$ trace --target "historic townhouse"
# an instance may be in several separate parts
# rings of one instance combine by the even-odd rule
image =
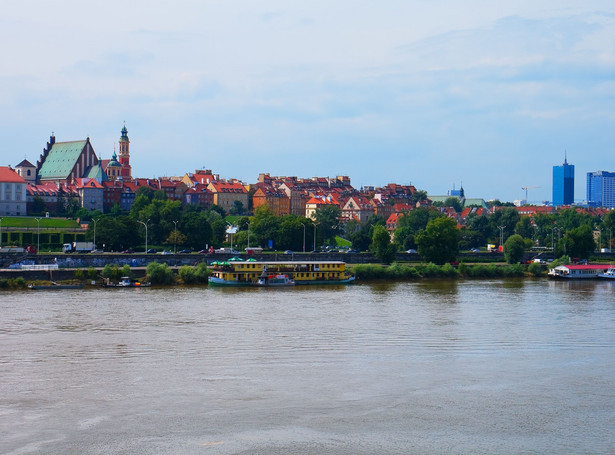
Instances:
[[[0,215],[25,216],[27,213],[27,185],[26,181],[11,168],[0,166]]]

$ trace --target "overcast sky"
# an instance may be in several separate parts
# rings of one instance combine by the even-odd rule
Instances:
[[[467,196],[510,201],[524,198],[523,186],[530,186],[529,201],[551,200],[552,166],[563,163],[565,152],[576,169],[575,200],[586,199],[585,173],[598,170],[615,171],[615,2],[611,0],[559,0],[495,2],[474,0],[310,1],[306,2],[226,0],[118,1],[103,2],[22,0],[3,4],[0,20],[0,103],[0,165],[17,164],[25,157],[35,164],[52,131],[60,142],[90,137],[95,150],[103,159],[110,158],[125,120],[129,132],[133,175],[141,177],[179,175],[205,167],[224,177],[254,182],[261,171],[274,175],[321,176],[349,175],[354,186],[410,183],[437,196],[462,183]]]

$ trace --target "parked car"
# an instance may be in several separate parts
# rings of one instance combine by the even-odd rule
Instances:
[[[284,254],[291,255],[295,253],[291,250],[286,250],[285,249]]]
[[[356,249],[352,249],[348,250],[348,253],[360,253],[360,250]]]
[[[160,254],[165,255],[172,255],[173,253],[171,251],[167,250],[163,250]]]
[[[418,252],[417,251],[416,249],[408,249],[406,252],[410,254],[414,254]]]
[[[188,249],[184,249],[179,252],[179,253],[184,254],[188,254],[192,253],[192,250]]]
[[[472,247],[471,252],[475,253],[479,253],[481,251],[477,248],[473,248]]]
[[[209,251],[206,249],[201,249],[203,250],[199,250],[198,253],[199,254],[208,254]]]
[[[125,249],[127,250],[123,250],[122,253],[125,254],[130,254],[134,253],[134,250],[130,249]]]
[[[155,253],[157,253],[157,249],[153,248],[151,248],[147,250],[146,253],[150,254]]]

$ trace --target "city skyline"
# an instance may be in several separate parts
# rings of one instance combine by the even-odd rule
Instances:
[[[2,147],[2,165],[15,165],[25,157],[34,164],[52,130],[60,142],[90,137],[96,153],[104,159],[110,158],[124,119],[131,133],[133,171],[139,176],[174,175],[200,168],[214,169],[223,177],[253,181],[262,171],[274,175],[322,176],[349,175],[355,187],[390,183],[411,184],[436,196],[463,184],[467,196],[510,201],[526,198],[523,187],[530,187],[529,202],[551,200],[552,167],[567,158],[581,176],[594,171],[615,169],[612,98],[615,94],[615,7],[609,1],[496,4],[488,2],[390,2],[374,5],[346,2],[293,5],[275,1],[260,6],[241,1],[232,4],[179,1],[172,5],[108,2],[101,6],[64,1],[51,5],[37,2],[10,4],[5,9],[0,33],[7,46],[0,86]],[[586,199],[584,178],[575,179],[575,200]]]

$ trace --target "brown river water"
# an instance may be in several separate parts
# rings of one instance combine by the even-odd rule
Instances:
[[[615,282],[557,282],[509,279],[377,283],[346,286],[275,289],[165,288],[4,292],[0,294],[0,454],[555,454],[615,454]]]

